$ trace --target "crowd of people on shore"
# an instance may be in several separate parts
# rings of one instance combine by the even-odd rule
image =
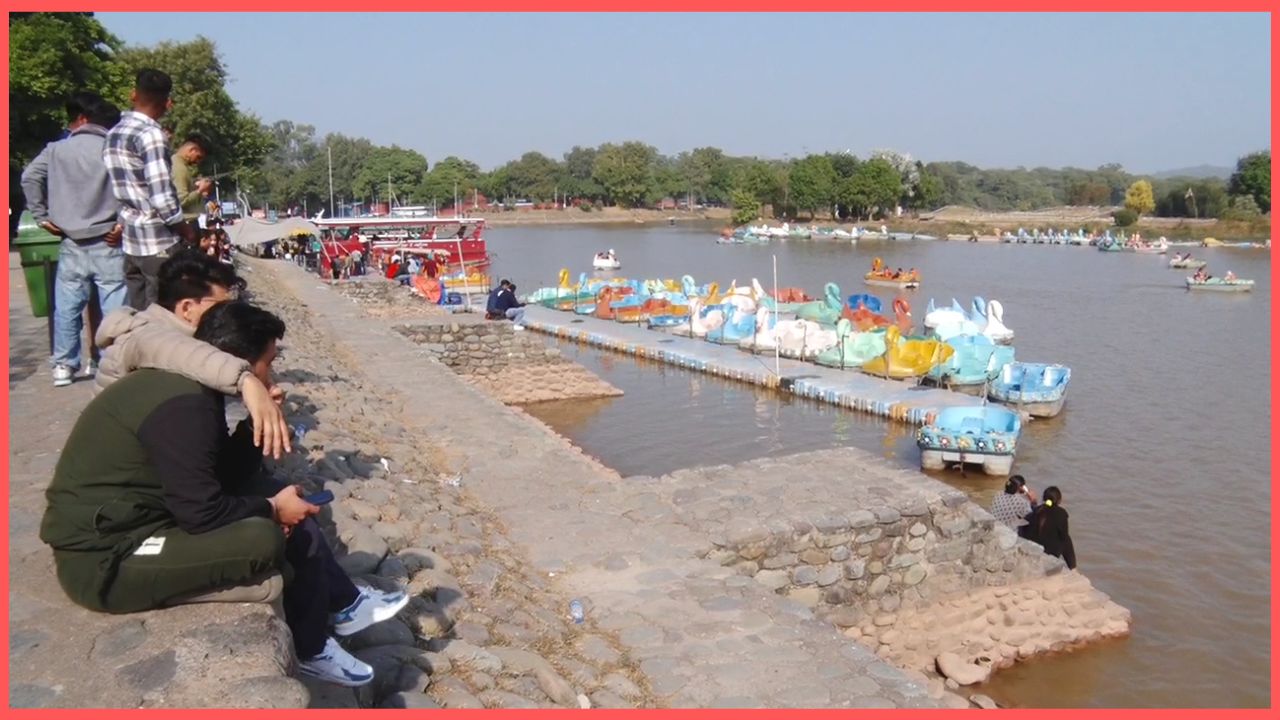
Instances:
[[[137,73],[131,109],[123,113],[97,95],[78,93],[68,104],[70,135],[47,145],[23,175],[23,189],[40,227],[61,238],[55,291],[53,373],[55,386],[70,385],[80,362],[81,317],[92,283],[97,285],[104,319],[93,340],[102,353],[92,398],[73,425],[48,487],[39,537],[52,548],[58,582],[71,601],[94,612],[129,613],[194,602],[282,601],[302,674],[347,687],[372,681],[375,670],[346,651],[337,640],[395,616],[408,602],[408,594],[355,585],[336,561],[314,516],[333,494],[304,497],[302,487],[274,481],[262,460],[292,451],[282,389],[273,382],[272,367],[286,329],[281,318],[238,297],[247,285],[226,259],[226,234],[217,222],[198,223],[210,183],[193,177],[208,149],[199,136],[188,137],[173,154],[159,121],[173,105],[169,76],[146,68]],[[229,432],[225,408],[226,396],[240,396],[250,416]]]

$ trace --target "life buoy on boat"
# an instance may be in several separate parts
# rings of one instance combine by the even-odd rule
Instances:
[[[906,298],[898,297],[893,302],[893,308],[896,315],[901,315],[910,316],[911,314],[909,303]]]

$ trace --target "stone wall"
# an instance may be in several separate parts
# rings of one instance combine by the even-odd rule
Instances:
[[[627,482],[644,482],[678,507],[684,523],[705,529],[708,541],[702,555],[751,578],[770,590],[800,603],[900,667],[945,675],[965,684],[983,680],[992,670],[1035,655],[1068,649],[1097,639],[1127,635],[1131,619],[1128,611],[1094,588],[1088,579],[1003,525],[964,494],[917,472],[894,471],[863,451],[847,448],[752,461],[739,465],[681,470],[659,479],[631,478]]]
[[[455,322],[450,323],[399,325],[395,329],[422,346],[426,352],[486,392],[509,405],[564,399],[617,396],[622,392],[579,365],[563,357],[559,349],[547,347],[539,336],[514,330],[509,322]]]

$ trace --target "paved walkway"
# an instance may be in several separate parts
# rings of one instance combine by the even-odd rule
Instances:
[[[47,363],[48,344],[45,320],[31,315],[16,254],[11,254],[9,273],[9,588],[9,675],[11,707],[119,707],[188,706],[215,703],[230,707],[304,707],[308,699],[302,684],[283,675],[291,659],[289,632],[266,605],[211,605],[180,607],[162,612],[117,616],[91,613],[69,603],[56,581],[51,552],[37,537],[45,503],[44,495],[68,432],[90,397],[89,382],[82,380],[67,388],[53,388]]]
[[[339,339],[342,347],[370,378],[414,378],[414,382],[395,384],[404,401],[406,428],[448,449],[469,493],[487,505],[504,521],[508,536],[528,554],[534,566],[585,603],[589,622],[618,633],[629,654],[636,658],[655,695],[670,706],[763,707],[934,707],[924,686],[844,636],[801,604],[779,596],[731,569],[701,557],[708,536],[683,524],[674,505],[659,498],[648,485],[652,478],[621,478],[569,449],[562,439],[462,382],[387,323],[370,321],[355,304],[289,264],[249,259],[252,284],[279,282],[312,311],[316,327]]]

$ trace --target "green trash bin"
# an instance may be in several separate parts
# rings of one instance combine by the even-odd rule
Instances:
[[[38,227],[29,213],[24,212],[20,220],[18,236],[11,243],[18,248],[27,287],[29,301],[33,315],[37,317],[47,317],[50,312],[50,295],[53,287],[46,283],[46,260],[48,260],[49,283],[56,277],[57,263],[61,239]]]

